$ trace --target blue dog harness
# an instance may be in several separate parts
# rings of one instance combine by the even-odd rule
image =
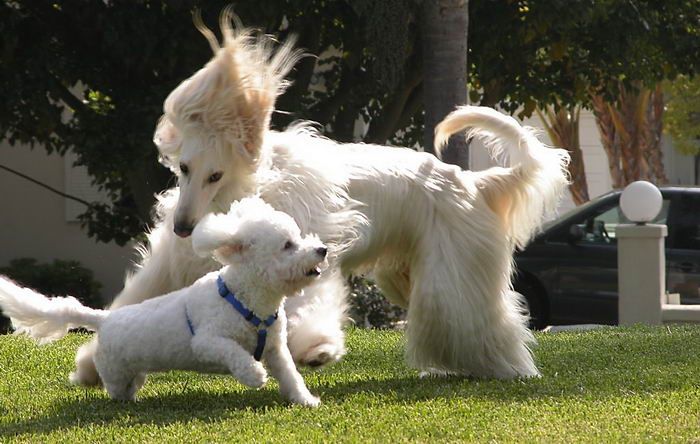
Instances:
[[[257,339],[257,344],[253,355],[255,360],[260,361],[266,342],[267,332],[267,328],[273,325],[278,317],[278,311],[264,320],[261,319],[239,301],[235,296],[227,287],[220,275],[217,279],[217,283],[219,295],[225,299],[237,311],[258,330]],[[194,329],[189,316],[185,313],[187,324],[192,335],[195,334]]]

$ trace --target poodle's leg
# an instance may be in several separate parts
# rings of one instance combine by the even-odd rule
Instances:
[[[285,307],[289,321],[288,338],[289,348],[295,362],[313,367],[317,367],[338,361],[345,353],[343,325],[348,321],[346,300],[348,291],[345,281],[338,270],[328,270],[328,275],[305,289],[303,295],[286,299]]]
[[[111,360],[102,355],[101,359],[96,357],[96,368],[98,369],[103,385],[112,399],[123,401],[133,401],[138,390],[145,384],[146,373],[135,373],[131,371],[125,366]]]
[[[245,350],[235,341],[231,339],[218,336],[211,335],[204,332],[198,332],[192,339],[191,346],[195,355],[200,361],[228,368],[232,375],[244,385],[255,388],[260,387],[267,381],[267,372],[260,362],[256,361],[251,354]]]
[[[123,290],[115,299],[110,308],[112,309],[127,305],[138,303],[150,298],[166,293],[172,289],[166,277],[169,273],[169,261],[159,257],[165,255],[162,250],[154,251],[152,255],[133,276],[127,279]],[[76,357],[76,369],[70,376],[70,381],[75,384],[90,386],[95,386],[100,384],[99,376],[95,368],[93,357],[96,348],[97,336],[95,335],[92,340],[79,348]]]
[[[413,279],[407,323],[407,361],[418,369],[437,374],[453,373],[481,377],[505,379],[538,375],[529,346],[535,342],[533,335],[527,328],[527,321],[521,310],[518,295],[509,289],[510,269],[510,251],[507,244],[500,245],[497,236],[469,244],[469,239],[463,239],[461,245],[471,247],[458,249],[460,242],[435,239],[418,256],[411,269]]]
[[[133,398],[137,392],[142,388],[145,383],[147,378],[147,374],[145,373],[138,373],[133,379],[129,387],[132,392],[131,394]]]
[[[129,375],[125,374],[117,377],[111,376],[103,376],[103,383],[105,388],[112,399],[122,401],[134,401],[136,393],[142,386],[145,381],[145,374]]]
[[[97,347],[97,338],[95,335],[90,341],[80,347],[77,352],[75,360],[76,368],[69,376],[70,382],[77,385],[92,386],[98,386],[101,384],[100,377],[93,361],[93,356]]]
[[[123,306],[138,303],[150,298],[164,294],[175,289],[172,281],[169,277],[173,272],[171,259],[176,248],[182,248],[184,244],[175,239],[175,235],[166,230],[166,226],[160,226],[150,235],[149,239],[157,238],[158,242],[152,242],[153,249],[136,273],[127,279],[124,288],[113,302],[110,308],[114,309]],[[99,377],[93,362],[93,356],[95,351],[97,336],[91,341],[80,348],[76,356],[76,369],[70,376],[70,381],[75,384],[94,386],[100,384]]]
[[[293,403],[311,407],[315,407],[321,404],[319,398],[310,393],[296,367],[288,347],[284,343],[278,344],[267,351],[265,356],[270,372],[274,378],[278,380],[281,394],[286,399]]]

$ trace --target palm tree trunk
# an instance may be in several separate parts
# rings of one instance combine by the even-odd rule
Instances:
[[[434,153],[434,128],[442,119],[458,105],[466,104],[467,95],[466,87],[467,79],[467,46],[468,0],[424,0],[422,8],[423,62],[423,99],[425,108],[424,151]],[[460,134],[452,137],[443,152],[443,160],[458,165],[463,168],[468,168],[468,148],[464,135]]]
[[[602,96],[598,95],[593,95],[591,99],[593,110],[600,135],[603,148],[606,153],[613,189],[619,189],[623,187],[624,180],[622,170],[620,148],[618,143],[616,143],[616,137],[615,126],[612,120],[612,116],[608,109],[608,104]]]
[[[664,97],[661,84],[658,84],[655,89],[651,91],[651,95],[649,103],[647,120],[648,124],[644,140],[645,151],[650,170],[650,176],[655,179],[655,183],[660,184],[668,183],[668,179],[666,175],[662,157],[661,142],[663,131],[663,123]]]
[[[591,98],[596,122],[600,131],[602,144],[608,158],[614,188],[622,188],[635,180],[646,180],[659,184],[667,182],[660,145],[662,128],[663,96],[660,86],[651,90],[638,83],[631,88],[620,85],[619,93],[614,102],[610,102],[601,95],[593,94]]]
[[[568,166],[568,171],[571,178],[571,182],[569,188],[573,200],[576,205],[580,205],[590,200],[589,195],[582,150],[580,144],[579,130],[580,114],[580,106],[565,107],[561,106],[556,110],[551,106],[544,109],[536,109],[537,113],[543,123],[548,134],[553,144],[558,147],[566,149],[569,153],[571,157],[571,161]]]

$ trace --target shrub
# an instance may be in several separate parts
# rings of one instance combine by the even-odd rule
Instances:
[[[18,258],[10,261],[8,267],[0,267],[0,274],[5,275],[19,284],[30,288],[49,296],[63,296],[68,295],[76,297],[85,305],[96,308],[100,307],[102,303],[100,292],[101,284],[94,280],[94,276],[92,271],[84,267],[77,261],[56,259],[51,263],[38,263],[36,259],[30,258]],[[6,317],[0,317],[0,332],[5,332],[9,330],[10,322]]]
[[[390,303],[381,293],[381,292],[374,282],[368,279],[360,277],[352,277],[349,282],[351,288],[350,299],[350,316],[358,327],[371,328],[395,328],[399,322],[405,319],[406,311],[402,308]]]

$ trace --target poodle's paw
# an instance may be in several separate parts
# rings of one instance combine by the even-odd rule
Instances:
[[[69,375],[69,380],[72,384],[92,387],[101,386],[102,382],[95,366],[93,358],[97,347],[97,341],[94,339],[79,348],[75,358],[76,369]]]
[[[296,361],[301,365],[316,368],[339,361],[345,355],[345,348],[342,338],[334,340],[326,338],[321,342],[314,345],[302,352]]]
[[[243,384],[249,387],[254,388],[258,388],[263,386],[267,381],[268,377],[267,372],[261,363],[256,361],[243,371],[239,372],[238,377],[239,381]]]
[[[320,398],[313,395],[308,391],[305,393],[299,393],[295,395],[289,397],[289,401],[294,404],[297,404],[306,407],[310,407],[314,408],[319,406],[321,403]]]
[[[93,370],[94,371],[84,371],[80,368],[79,368],[69,374],[69,382],[74,385],[78,385],[88,387],[98,387],[102,385],[102,382],[97,372]]]

